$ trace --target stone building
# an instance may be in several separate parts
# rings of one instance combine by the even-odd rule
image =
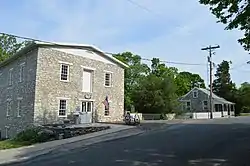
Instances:
[[[0,64],[0,129],[2,138],[12,137],[17,133],[34,124],[39,124],[60,123],[66,119],[68,119],[77,113],[80,117],[80,123],[107,122],[121,121],[124,113],[124,69],[128,66],[111,56],[106,54],[94,46],[88,45],[53,43],[34,42],[21,50],[15,55]]]

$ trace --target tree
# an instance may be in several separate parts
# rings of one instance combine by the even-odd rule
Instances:
[[[213,82],[213,92],[219,96],[224,98],[230,101],[233,101],[234,99],[234,93],[236,89],[236,85],[232,82],[229,71],[231,62],[226,61],[222,61],[218,66],[215,76],[216,78]]]
[[[147,65],[142,63],[141,61],[141,57],[139,55],[135,55],[130,52],[125,52],[123,53],[112,55],[116,58],[125,63],[129,65],[129,68],[125,70],[125,110],[131,110],[131,106],[134,105],[134,101],[132,99],[132,94],[135,88],[139,86],[140,84],[141,79],[148,75],[150,71],[150,69]]]
[[[174,111],[176,107],[177,101],[177,97],[175,93],[176,88],[174,82],[174,76],[177,72],[177,68],[169,68],[164,65],[166,64],[160,63],[159,59],[153,57],[152,61],[151,70],[150,74],[145,77],[141,80],[140,85],[135,90],[133,95],[133,99],[135,104],[136,110],[137,110],[142,113],[158,113],[165,114]]]
[[[0,35],[0,62],[1,62],[13,55],[18,51],[24,46],[28,44],[28,42],[26,41],[22,42],[18,42],[16,38],[12,36],[6,35]]]
[[[219,20],[217,21],[227,25],[225,29],[228,30],[237,29],[237,28],[243,31],[244,31],[244,37],[238,40],[241,45],[247,50],[250,50],[250,25],[249,21],[250,17],[250,7],[249,0],[199,0],[200,3],[205,5],[209,5],[211,11],[217,18]]]
[[[245,82],[243,83],[242,83],[238,91],[238,103],[236,103],[240,106],[238,106],[240,110],[239,114],[241,112],[250,112],[250,83],[246,82]]]
[[[191,73],[189,72],[181,72],[176,76],[175,81],[175,83],[177,87],[177,91],[176,92],[178,96],[181,96],[189,92],[192,88],[196,87],[205,88],[205,84],[204,80],[199,76],[201,75]]]

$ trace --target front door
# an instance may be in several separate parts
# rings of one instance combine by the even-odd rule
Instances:
[[[82,101],[81,104],[81,114],[82,112],[81,117],[81,123],[92,123],[92,119],[93,105],[93,101]]]

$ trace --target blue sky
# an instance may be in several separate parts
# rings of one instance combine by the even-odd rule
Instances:
[[[235,31],[224,31],[225,26],[216,22],[216,18],[211,14],[207,7],[199,4],[197,0],[188,1],[178,0],[173,1],[159,0],[133,0],[151,10],[151,12],[142,9],[126,0],[37,0],[0,0],[0,13],[1,21],[0,32],[10,33],[49,41],[66,42],[93,44],[105,51],[110,52],[119,52],[130,51],[146,58],[157,57],[166,61],[173,61],[189,63],[206,63],[208,52],[199,50],[205,46],[218,44],[222,47],[217,50],[214,56],[213,61],[217,64],[224,60],[230,60],[233,62],[232,67],[237,67],[231,73],[233,81],[239,85],[241,82],[250,81],[250,65],[246,65],[246,61],[250,60],[249,54],[237,43],[237,39],[242,35],[242,32]],[[207,83],[207,66],[195,66],[173,65],[169,64],[169,66],[175,66],[181,71],[185,70],[200,74]]]

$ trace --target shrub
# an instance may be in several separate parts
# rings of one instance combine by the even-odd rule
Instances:
[[[13,140],[18,142],[22,142],[26,144],[31,144],[43,142],[49,141],[51,138],[51,134],[47,132],[45,132],[40,128],[30,128],[28,129],[23,131],[17,134],[15,138]]]

